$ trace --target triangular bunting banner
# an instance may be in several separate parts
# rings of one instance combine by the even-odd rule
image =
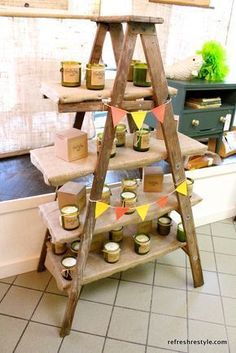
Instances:
[[[127,207],[116,207],[115,210],[116,216],[116,220],[119,220],[125,213],[126,212],[127,212],[129,208]]]
[[[146,116],[147,112],[143,111],[140,111],[136,112],[132,112],[131,114],[134,121],[138,129],[140,130],[142,126]]]
[[[165,196],[163,197],[157,201],[157,203],[161,208],[165,207],[168,201],[168,196]]]
[[[156,119],[162,123],[164,122],[165,114],[166,105],[164,104],[161,105],[151,110],[152,114],[156,117]]]
[[[119,124],[120,120],[128,113],[126,111],[116,107],[111,106],[111,111],[113,122],[114,127]]]
[[[143,221],[144,221],[150,206],[149,204],[145,204],[147,205],[143,205],[136,207],[136,211],[137,211],[139,215],[142,220]]]
[[[176,191],[181,194],[187,196],[188,193],[187,188],[187,182],[185,181],[183,182],[179,185],[177,186]]]
[[[109,207],[109,205],[105,203],[97,201],[96,203],[95,214],[95,218],[97,218],[105,212]]]

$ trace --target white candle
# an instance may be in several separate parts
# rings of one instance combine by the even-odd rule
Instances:
[[[67,268],[70,268],[75,266],[76,264],[76,258],[68,256],[68,257],[63,258],[61,263],[62,263],[63,266]]]
[[[105,252],[106,251],[117,251],[119,249],[119,245],[117,243],[113,242],[108,242],[108,243],[104,245]]]
[[[147,235],[143,234],[140,234],[136,236],[135,239],[137,242],[144,243],[149,241],[149,237]]]

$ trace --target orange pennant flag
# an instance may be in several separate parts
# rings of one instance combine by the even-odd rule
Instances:
[[[125,213],[126,212],[127,212],[129,208],[127,207],[116,207],[115,210],[116,216],[116,220],[119,220]]]
[[[164,208],[166,205],[168,201],[168,196],[166,196],[162,197],[159,201],[158,199],[157,203],[161,208]]]
[[[154,115],[156,119],[160,121],[162,123],[164,122],[165,114],[166,105],[164,104],[161,105],[151,110],[152,114]]]
[[[111,106],[111,111],[113,122],[114,127],[119,124],[120,120],[125,116],[127,112],[126,111],[116,107]]]

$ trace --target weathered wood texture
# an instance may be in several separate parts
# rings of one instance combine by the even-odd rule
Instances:
[[[186,6],[205,7],[209,7],[210,5],[210,0],[149,0],[149,2],[159,3],[164,4],[181,5]]]
[[[131,15],[129,16],[101,16],[97,17],[94,19],[93,20],[97,22],[112,23],[127,23],[131,22],[140,23],[138,22],[144,23],[148,23],[161,24],[164,22],[163,18],[158,17],[140,16],[135,16]]]
[[[70,12],[66,10],[59,10],[61,9],[55,10],[53,9],[31,8],[11,7],[9,6],[2,6],[0,9],[0,17],[15,17],[36,18],[48,18],[69,19],[79,19],[92,20],[96,18],[95,16],[87,15],[82,15],[74,12]]]
[[[88,157],[76,161],[70,162],[65,161],[55,156],[55,150],[54,146],[37,149],[31,151],[31,162],[42,172],[46,184],[55,186],[62,185],[66,182],[78,177],[87,175],[93,173],[97,164],[97,149],[95,140],[90,140],[88,151],[89,149]],[[154,137],[151,137],[150,142],[150,149],[146,152],[138,152],[133,149],[133,134],[127,134],[126,142],[126,146],[124,147],[117,148],[116,156],[110,159],[109,160],[108,170],[130,169],[144,166],[167,158],[168,154],[163,140],[159,140]],[[182,134],[178,133],[181,149],[181,156],[187,156],[197,154],[204,154],[207,149],[207,146]],[[174,144],[172,148],[176,148]]]
[[[125,229],[125,236],[121,244],[121,250],[120,259],[117,263],[111,264],[108,263],[103,260],[103,255],[100,249],[89,253],[86,267],[84,271],[82,282],[83,285],[112,275],[118,272],[123,271],[141,264],[152,261],[161,256],[185,246],[187,243],[176,241],[176,224],[173,225],[170,234],[166,236],[161,236],[157,233],[155,224],[153,221],[153,229],[151,239],[151,251],[145,255],[141,256],[135,253],[134,248],[134,244],[132,236],[136,233],[136,226],[130,226]],[[52,273],[56,280],[59,289],[69,291],[71,284],[71,282],[64,280],[61,275],[61,271],[63,268],[60,262],[62,257],[53,254],[50,245],[49,247],[46,262],[45,264],[48,270]],[[104,236],[104,242],[108,239],[106,233]]]
[[[154,100],[157,106],[166,102],[168,98],[168,90],[163,65],[161,59],[160,51],[157,36],[150,31],[149,35],[141,35],[141,38],[145,54],[149,68],[154,92]],[[199,251],[196,236],[191,206],[189,199],[185,196],[178,193],[177,195],[179,204],[180,212],[187,238],[189,253],[189,257],[193,276],[194,286],[197,287],[203,285],[203,276],[201,267]],[[166,105],[165,119],[162,125],[164,138],[172,171],[173,180],[176,185],[180,184],[181,182],[185,180],[185,174],[182,159],[180,146],[174,122],[172,107],[170,103]]]
[[[79,228],[71,231],[67,231],[62,228],[59,221],[59,217],[60,213],[57,202],[51,202],[40,206],[40,211],[44,222],[51,234],[51,240],[53,243],[58,242],[63,243],[72,241],[80,237],[83,232],[83,228],[85,221],[86,213],[86,209],[83,209],[80,215],[80,222],[81,224]],[[129,215],[124,215],[118,220],[116,220],[115,209],[109,208],[106,212],[97,219],[93,234],[103,233],[113,229],[115,223],[117,227],[131,224],[135,224],[141,222],[141,220],[137,212]],[[154,202],[167,194],[174,189],[174,186],[170,176],[166,176],[165,179],[163,191],[159,193],[147,193],[143,192],[143,186],[141,183],[138,189],[138,197],[137,206]],[[147,214],[145,220],[151,220],[178,208],[178,203],[175,193],[169,196],[167,205],[165,207],[161,208],[156,205],[151,205]],[[112,188],[111,205],[116,207],[121,205],[120,199],[121,187]],[[194,205],[200,202],[201,198],[195,194],[191,198],[191,204]]]
[[[99,61],[101,58],[102,54],[102,50],[104,42],[108,28],[108,26],[107,24],[99,23],[96,25],[98,26],[97,29],[96,34],[93,45],[91,55],[89,61],[89,63],[99,63]]]
[[[53,102],[62,104],[73,103],[84,103],[88,101],[91,105],[97,101],[104,99],[110,98],[112,93],[114,81],[112,80],[106,80],[105,87],[104,89],[99,91],[91,90],[86,89],[85,82],[79,87],[63,87],[60,82],[43,82],[40,89],[41,93],[52,100]],[[148,97],[152,97],[153,91],[151,87],[138,87],[134,86],[132,82],[128,82],[126,88],[124,96],[124,100],[131,100],[143,98]],[[91,55],[91,58],[95,58],[97,59],[100,54],[101,49],[100,47],[99,51],[97,46],[95,46],[96,51],[96,55]],[[170,96],[177,94],[177,90],[171,87],[168,88]]]

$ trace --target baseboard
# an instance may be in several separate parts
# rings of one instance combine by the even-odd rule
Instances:
[[[229,209],[220,212],[214,213],[216,212],[209,212],[207,215],[198,217],[194,217],[195,226],[197,227],[200,226],[210,223],[218,222],[227,218],[234,218],[236,215],[236,207]]]
[[[39,257],[33,257],[27,259],[23,258],[18,261],[17,261],[0,266],[0,279],[13,276],[19,274],[36,270],[38,265]]]

